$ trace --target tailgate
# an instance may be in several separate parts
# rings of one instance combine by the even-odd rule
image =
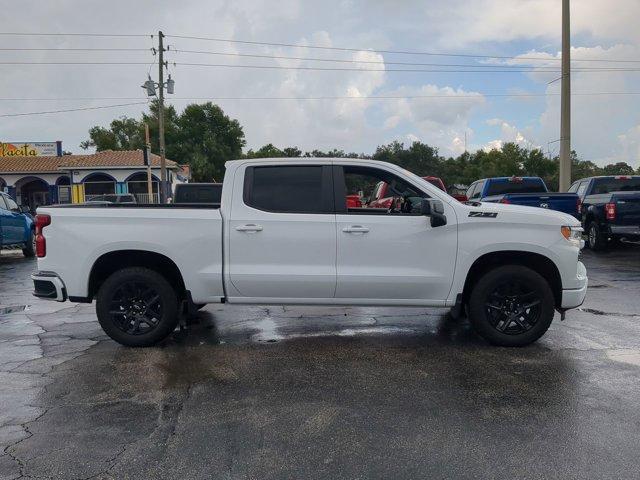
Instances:
[[[573,193],[547,193],[543,194],[511,194],[505,195],[505,199],[511,203],[524,206],[544,208],[570,214],[575,216],[577,214],[578,196]]]
[[[614,223],[617,225],[623,225],[627,226],[636,225],[640,225],[640,192],[634,192],[626,193],[620,192],[622,193],[615,193],[612,197],[612,202],[616,204],[616,219]]]

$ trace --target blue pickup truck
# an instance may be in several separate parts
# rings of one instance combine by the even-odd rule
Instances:
[[[479,180],[471,184],[467,192],[467,196],[470,201],[501,203],[544,208],[563,212],[579,218],[579,199],[575,192],[569,193],[551,193],[542,179],[538,177],[496,177]]]
[[[581,213],[580,218],[587,236],[587,243],[592,250],[604,250],[613,242],[624,239],[631,241],[640,241],[640,176],[598,176],[579,180],[573,183],[569,190],[577,194],[581,202]]]
[[[10,196],[0,192],[0,250],[4,248],[21,248],[23,253],[27,257],[31,257],[35,256],[34,222],[27,209],[22,210]]]

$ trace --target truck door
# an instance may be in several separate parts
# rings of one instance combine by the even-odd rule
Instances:
[[[282,299],[333,298],[336,285],[336,230],[331,166],[290,164],[262,166],[258,163],[239,168],[233,182],[233,197],[228,230],[228,266],[231,291],[226,292],[229,297]]]
[[[18,206],[12,198],[0,195],[0,226],[2,238],[2,243],[5,245],[16,244],[25,241],[25,221],[22,214],[20,212]]]
[[[376,167],[344,165],[334,167],[334,181],[336,185],[337,263],[337,279],[336,298],[367,299],[366,303],[376,304],[391,300],[402,300],[406,303],[432,303],[446,300],[452,284],[457,250],[457,221],[453,209],[445,202],[445,211],[448,221],[447,225],[435,228],[431,227],[429,218],[419,214],[422,199],[429,197],[424,187],[417,186],[391,172]],[[381,180],[387,183],[390,195],[396,197],[389,208],[348,208],[340,200],[354,191],[363,190],[365,194]]]

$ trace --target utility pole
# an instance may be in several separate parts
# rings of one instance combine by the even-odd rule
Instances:
[[[145,161],[147,168],[147,191],[149,200],[149,203],[155,203],[155,199],[153,197],[152,174],[151,169],[151,153],[150,140],[149,125],[145,122]]]
[[[559,190],[564,193],[569,189],[571,182],[571,111],[570,58],[570,0],[562,0],[562,54],[561,63],[562,67],[561,82],[561,125],[559,167]]]
[[[159,47],[158,51],[159,57],[159,77],[158,81],[159,87],[159,106],[158,115],[159,137],[159,144],[161,167],[161,171],[160,200],[161,203],[166,203],[167,197],[167,176],[165,150],[164,121],[164,70],[165,66],[164,61],[164,51],[163,41],[164,35],[162,31],[159,31],[158,35],[159,41]]]

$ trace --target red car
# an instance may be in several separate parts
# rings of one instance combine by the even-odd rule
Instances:
[[[385,182],[379,182],[375,187],[373,195],[371,196],[367,206],[371,208],[390,208],[395,197],[388,195],[388,184]],[[443,182],[440,178],[432,176],[421,177],[441,190],[447,193],[447,190]],[[453,197],[462,202],[467,201],[467,197],[464,195],[452,195]]]

